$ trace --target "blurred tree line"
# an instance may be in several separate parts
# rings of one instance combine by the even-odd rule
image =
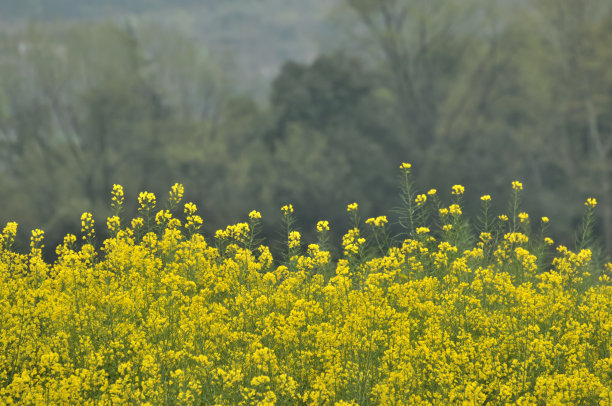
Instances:
[[[90,22],[34,24],[0,33],[0,221],[19,221],[23,238],[35,226],[47,230],[47,246],[52,248],[66,232],[78,233],[80,212],[92,209],[102,230],[113,183],[126,187],[128,209],[135,210],[138,191],[154,191],[162,201],[173,182],[184,183],[188,199],[197,202],[208,232],[243,219],[252,208],[263,211],[267,234],[274,235],[280,217],[279,206],[293,202],[302,229],[307,235],[319,219],[330,219],[339,234],[343,232],[346,204],[357,200],[364,216],[381,215],[397,204],[396,167],[403,161],[413,162],[417,185],[424,190],[434,187],[447,196],[453,183],[467,185],[467,211],[477,215],[481,194],[492,194],[496,212],[505,211],[512,179],[525,183],[524,205],[536,226],[540,215],[549,216],[557,241],[571,244],[588,195],[600,200],[598,230],[608,253],[612,247],[612,11],[610,1],[555,0],[507,1],[473,0],[344,0],[332,16],[344,34],[311,63],[286,62],[272,83],[265,103],[237,88],[238,75],[193,41],[166,26]]]

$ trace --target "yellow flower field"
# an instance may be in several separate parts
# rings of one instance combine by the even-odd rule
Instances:
[[[612,405],[612,303],[611,264],[600,264],[587,244],[597,201],[588,199],[578,250],[555,245],[546,232],[547,220],[537,221],[520,210],[521,182],[513,182],[511,210],[501,215],[490,213],[490,195],[482,197],[482,219],[472,224],[462,214],[463,185],[453,187],[449,204],[443,204],[436,191],[424,194],[412,191],[410,164],[401,164],[403,205],[396,220],[385,215],[361,221],[356,202],[346,209],[352,225],[341,240],[343,247],[333,256],[329,222],[312,218],[318,240],[310,245],[294,227],[293,206],[282,207],[284,251],[273,258],[271,250],[257,239],[262,214],[253,210],[245,222],[231,225],[207,239],[198,231],[203,222],[192,202],[180,207],[184,188],[175,184],[163,208],[158,208],[155,194],[141,193],[138,218],[122,219],[123,189],[115,185],[111,198],[114,215],[107,219],[109,238],[97,242],[93,215],[87,212],[81,217],[82,239],[67,234],[54,264],[42,260],[44,232],[33,230],[30,253],[17,253],[12,248],[18,225],[7,223],[0,240],[0,404],[10,404],[291,405]]]

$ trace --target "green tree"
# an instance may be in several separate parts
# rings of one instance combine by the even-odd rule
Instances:
[[[558,180],[547,186],[565,194],[570,189],[578,202],[591,194],[600,198],[600,211],[602,215],[601,229],[607,249],[612,250],[612,167],[610,163],[612,151],[612,78],[609,67],[612,63],[612,52],[609,46],[612,36],[612,6],[606,1],[583,2],[572,0],[553,1],[541,0],[534,3],[534,12],[528,14],[527,23],[539,27],[536,33],[537,41],[533,58],[524,60],[522,65],[538,76],[547,84],[540,89],[547,94],[546,105],[540,106],[541,112],[547,112],[548,128],[539,135],[538,139],[544,139],[549,154],[539,161],[541,166],[559,175],[550,177]],[[581,213],[564,211],[567,216],[573,216],[577,223]]]

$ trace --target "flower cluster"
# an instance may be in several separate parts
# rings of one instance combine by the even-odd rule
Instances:
[[[138,199],[139,205],[139,211],[143,211],[152,210],[155,208],[156,204],[156,198],[155,194],[148,192],[141,192],[139,195]]]
[[[420,206],[421,205],[425,204],[427,200],[427,195],[425,194],[419,194],[415,199],[415,203]]]
[[[297,231],[291,231],[288,238],[288,245],[290,249],[297,248],[301,247],[300,246],[301,238],[301,234]]]
[[[34,252],[40,253],[41,251],[44,246],[42,242],[44,238],[44,231],[40,229],[34,229],[36,230],[32,230],[30,241],[30,246],[31,252],[36,253]]]
[[[111,194],[111,206],[117,213],[122,209],[124,200],[124,193],[122,185],[114,184],[113,187]]]
[[[0,234],[0,248],[10,248],[13,244],[15,240],[15,237],[17,233],[18,224],[15,222],[8,222],[4,228],[2,234]]]
[[[83,239],[89,241],[95,237],[94,220],[92,214],[88,212],[84,212],[81,216],[81,232],[83,235]]]
[[[453,204],[449,206],[448,211],[450,214],[458,216],[462,214],[462,212],[461,207],[457,204]]]
[[[249,213],[249,218],[253,221],[260,220],[262,217],[261,213],[255,210],[254,210]]]
[[[591,248],[552,247],[553,240],[524,226],[523,233],[510,229],[508,216],[495,219],[494,226],[463,239],[457,237],[464,229],[458,203],[443,209],[453,224],[422,223],[383,250],[373,250],[388,219],[384,216],[367,220],[368,229],[350,228],[342,238],[342,250],[336,259],[322,244],[309,244],[307,236],[289,228],[286,239],[292,255],[284,261],[275,257],[267,246],[242,244],[251,237],[254,222],[234,224],[216,232],[216,245],[192,228],[201,222],[194,203],[184,205],[186,229],[170,210],[153,211],[155,196],[141,193],[139,216],[130,220],[113,215],[106,220],[112,235],[102,242],[99,250],[69,234],[57,249],[58,259],[49,264],[40,255],[44,232],[33,230],[30,253],[18,253],[12,246],[18,224],[8,223],[0,236],[0,398],[3,404],[41,404],[323,405],[562,404],[609,405],[612,394],[612,263],[601,266]],[[93,215],[82,214],[83,233],[93,239]],[[329,231],[329,222],[319,221],[317,232]],[[178,189],[170,193],[177,205],[182,191]],[[286,215],[293,213],[290,205],[283,208]],[[424,205],[436,214],[439,207]],[[258,221],[257,211],[248,216]]]
[[[172,186],[170,191],[169,194],[169,198],[168,202],[170,207],[173,208],[177,207],[178,205],[181,201],[183,197],[184,193],[184,188],[182,184],[178,183],[177,183]]]
[[[189,202],[184,205],[184,211],[186,218],[185,228],[192,234],[198,230],[199,230],[203,223],[203,219],[199,215],[195,214],[197,210],[197,206],[191,202]]]
[[[366,242],[365,238],[360,237],[360,231],[357,227],[349,230],[342,238],[342,245],[344,249],[345,256],[349,257],[349,256],[358,254],[361,246],[363,246]]]
[[[329,223],[328,221],[319,221],[317,224],[316,228],[317,232],[321,232],[328,231],[330,230]]]
[[[225,230],[217,230],[214,237],[221,239],[232,239],[236,242],[244,242],[246,239],[250,231],[249,223],[239,223],[227,226]]]
[[[365,223],[371,225],[375,227],[381,227],[388,223],[387,217],[385,216],[379,216],[379,217],[367,219]]]
[[[452,194],[455,195],[462,195],[465,191],[465,187],[461,185],[454,185],[452,188]]]
[[[289,205],[284,205],[281,209],[282,212],[284,216],[289,216],[287,215],[293,214],[294,210],[292,204],[287,204]]]

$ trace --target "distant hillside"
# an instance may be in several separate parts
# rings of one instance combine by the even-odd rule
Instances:
[[[325,17],[339,0],[153,0],[12,0],[0,2],[0,23],[10,26],[39,21],[49,22],[78,21],[109,19],[124,19],[151,20],[178,27],[187,34],[200,39],[205,47],[215,52],[229,55],[250,78],[267,82],[273,78],[281,64],[287,60],[311,61],[317,55],[320,39],[331,33],[331,28],[325,23]]]

